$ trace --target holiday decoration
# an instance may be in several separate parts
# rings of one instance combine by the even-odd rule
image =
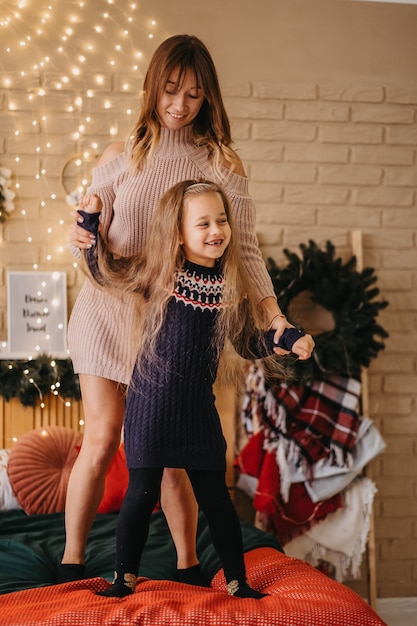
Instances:
[[[334,328],[314,336],[316,346],[312,358],[307,361],[293,361],[298,380],[307,380],[322,377],[327,374],[337,374],[360,378],[362,367],[368,367],[370,363],[384,347],[383,339],[389,334],[375,321],[379,311],[387,306],[388,302],[375,300],[380,290],[375,286],[376,278],[373,268],[365,268],[360,272],[356,271],[356,257],[352,256],[348,262],[343,263],[341,258],[336,258],[334,245],[328,240],[323,251],[315,242],[310,240],[308,244],[300,244],[301,255],[284,250],[288,263],[284,268],[279,268],[273,259],[268,259],[268,268],[281,309],[287,314],[291,303],[295,297],[304,292],[310,292],[312,302],[316,303],[331,313],[334,320]]]
[[[0,0],[0,57],[2,101],[1,131],[12,138],[2,150],[9,163],[14,162],[13,186],[4,194],[0,185],[0,222],[4,222],[12,208],[4,205],[10,193],[18,192],[20,197],[19,218],[28,246],[27,259],[33,259],[32,270],[61,269],[67,251],[68,205],[76,207],[88,183],[91,163],[114,139],[124,140],[133,126],[137,112],[140,90],[151,55],[163,36],[152,7],[149,16],[140,4],[126,0],[85,0],[81,2],[54,0],[39,3],[22,0]],[[60,160],[65,161],[74,148],[75,154],[70,157],[71,166],[65,176],[63,189],[57,176]],[[62,154],[57,154],[57,144],[52,129],[58,117],[62,138]],[[58,116],[53,102],[61,102],[63,108]],[[28,142],[26,124],[31,125],[33,132]],[[75,258],[72,267],[78,267]],[[43,219],[37,219],[40,211]]]
[[[4,167],[0,167],[0,223],[5,222],[8,217],[10,213],[14,208],[14,204],[15,192],[9,189],[11,181],[11,177],[12,173],[10,169]]]
[[[376,320],[379,311],[387,306],[388,302],[375,299],[380,291],[375,285],[377,279],[372,268],[366,268],[360,272],[356,271],[356,258],[352,257],[345,263],[335,256],[335,247],[328,241],[323,251],[311,240],[308,245],[300,244],[301,255],[285,250],[283,251],[289,263],[281,269],[272,258],[268,259],[268,269],[282,310],[287,314],[291,303],[295,297],[306,291],[311,293],[311,299],[332,314],[334,321],[334,329],[316,335],[313,357],[307,361],[294,360],[293,365],[297,380],[302,381],[320,378],[330,373],[360,378],[362,367],[368,367],[370,363],[384,347],[383,340],[389,335]],[[31,360],[0,361],[0,393],[7,401],[14,397],[19,398],[23,406],[34,406],[48,394],[52,393],[66,399],[80,400],[79,378],[73,372],[71,361],[66,359],[58,360],[43,354]]]
[[[45,396],[49,394],[59,395],[61,398],[79,400],[81,396],[78,377],[74,374],[71,361],[67,359],[60,360],[54,359],[45,354],[41,354],[36,358],[28,361],[16,360],[12,361],[0,360],[0,394],[7,402],[12,398],[18,398],[23,406],[36,406],[37,402],[42,402]]]

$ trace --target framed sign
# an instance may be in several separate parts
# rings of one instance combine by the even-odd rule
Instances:
[[[44,353],[57,358],[68,358],[66,337],[67,333],[67,305],[66,274],[62,272],[30,272],[8,271],[8,354],[14,358],[26,358]]]

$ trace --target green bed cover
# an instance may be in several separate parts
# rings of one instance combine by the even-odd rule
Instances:
[[[21,511],[0,512],[0,595],[33,587],[39,587],[55,583],[64,544],[64,513],[28,516]],[[175,580],[176,564],[176,552],[163,513],[157,510],[152,516],[149,535],[138,575],[154,579],[164,579]],[[115,533],[117,521],[117,514],[102,514],[96,516],[88,541],[86,556],[86,574],[87,578],[102,577],[111,581],[113,576],[115,549]],[[203,573],[209,581],[222,566],[212,545],[205,516],[200,513],[197,543],[197,549]],[[241,520],[241,525],[245,551],[264,546],[283,551],[277,538],[256,528],[248,522]]]

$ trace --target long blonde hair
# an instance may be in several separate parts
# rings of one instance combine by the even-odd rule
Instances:
[[[103,240],[99,235],[96,251],[96,261],[102,287],[137,293],[144,296],[146,303],[139,318],[139,338],[137,366],[142,372],[144,363],[157,362],[156,349],[157,339],[164,321],[168,302],[172,297],[177,273],[183,269],[186,260],[181,244],[181,229],[185,202],[191,195],[217,193],[221,198],[231,230],[230,243],[219,261],[219,270],[223,277],[224,288],[221,307],[216,322],[213,343],[218,359],[227,338],[238,352],[251,357],[251,347],[255,334],[260,341],[267,322],[250,278],[243,263],[238,239],[235,229],[230,205],[223,189],[215,183],[208,181],[186,180],[175,185],[162,196],[153,214],[144,254],[130,257],[115,257],[108,249]],[[286,371],[285,360],[275,358],[276,376],[284,376]]]
[[[216,69],[212,58],[207,48],[201,40],[191,35],[175,35],[162,42],[153,54],[144,80],[141,111],[131,134],[132,138],[130,156],[133,170],[141,169],[146,159],[151,156],[159,140],[161,127],[157,112],[157,105],[166,87],[167,81],[174,70],[178,69],[178,84],[180,84],[186,72],[191,70],[197,84],[203,89],[204,100],[200,110],[193,123],[193,137],[196,145],[206,145],[216,179],[222,180],[221,165],[227,163],[231,170],[238,166],[239,160],[231,145],[230,123],[224,106]]]

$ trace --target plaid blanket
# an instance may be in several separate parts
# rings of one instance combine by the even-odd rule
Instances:
[[[290,484],[288,497],[285,502],[282,495],[280,471],[274,453],[266,451],[263,444],[263,431],[259,430],[257,434],[253,435],[239,454],[235,462],[236,469],[243,474],[258,478],[256,490],[253,499],[253,505],[258,514],[258,520],[261,524],[262,529],[277,535],[282,545],[285,546],[288,542],[309,530],[316,523],[325,519],[329,513],[333,513],[344,506],[342,494],[337,494],[328,499],[315,503],[311,499],[303,482]]]
[[[330,459],[331,464],[348,469],[352,462],[352,450],[356,442],[360,422],[359,411],[360,382],[354,378],[339,376],[329,376],[324,379],[310,381],[304,385],[295,384],[291,385],[281,382],[268,386],[265,381],[262,368],[255,362],[249,370],[246,382],[246,389],[242,409],[242,419],[249,436],[261,427],[264,438],[264,448],[269,451],[275,450],[281,476],[283,493],[288,497],[287,464],[289,460],[298,464],[304,464],[307,474],[312,465],[323,459]]]

